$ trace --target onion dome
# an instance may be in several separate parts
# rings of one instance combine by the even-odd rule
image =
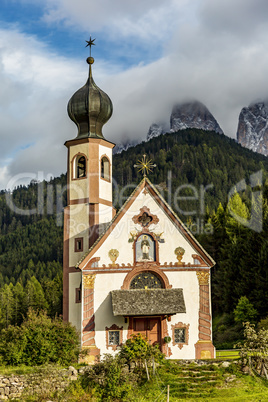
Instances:
[[[94,57],[88,57],[87,62],[89,65],[89,76],[85,85],[76,92],[74,94],[69,101],[67,109],[70,119],[77,125],[78,129],[77,138],[104,138],[102,132],[102,127],[111,117],[113,110],[112,102],[108,95],[99,88],[95,83],[92,76],[92,65],[94,62]]]

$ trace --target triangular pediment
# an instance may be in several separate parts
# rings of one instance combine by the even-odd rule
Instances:
[[[174,254],[176,248],[181,248],[185,251],[184,262],[180,263],[181,267],[193,265],[193,260],[202,267],[209,268],[216,264],[213,260],[203,248],[149,180],[145,177],[139,184],[105,230],[96,241],[79,263],[77,267],[83,270],[87,267],[90,261],[94,258],[100,259],[100,266],[108,265],[112,263],[111,250],[117,250],[116,264],[123,264],[123,266],[133,266],[133,242],[140,233],[151,234],[154,240],[158,242],[159,254],[158,263],[161,265],[176,265],[177,258]]]

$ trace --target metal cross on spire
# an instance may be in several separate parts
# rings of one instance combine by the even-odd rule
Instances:
[[[149,172],[152,172],[152,168],[156,167],[156,164],[152,164],[152,160],[151,159],[147,159],[146,154],[144,154],[142,160],[138,160],[138,164],[135,164],[134,167],[137,168],[138,168],[138,172],[144,171],[143,172],[143,176],[146,177]]]
[[[90,58],[91,56],[91,47],[96,44],[94,43],[95,39],[91,39],[91,35],[89,41],[86,40],[87,44],[86,47],[88,47],[89,45],[90,49]]]

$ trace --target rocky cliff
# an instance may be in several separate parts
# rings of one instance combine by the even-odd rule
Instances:
[[[223,134],[223,132],[217,121],[205,105],[198,101],[194,101],[190,102],[187,102],[174,105],[170,117],[170,121],[155,123],[151,124],[147,134],[146,141],[163,134],[170,132],[174,132],[188,128],[195,128],[210,131],[214,131],[220,134]],[[136,143],[129,143],[127,142],[123,144],[118,144],[114,149],[113,153],[119,153],[127,149],[131,146],[138,144]]]
[[[253,103],[248,107],[244,107],[241,111],[239,116],[239,120],[237,134],[237,140],[241,145],[254,151],[262,154],[266,156],[268,155],[268,101],[262,102]]]
[[[189,128],[195,128],[210,131],[214,131],[220,134],[224,134],[218,123],[214,117],[210,112],[205,105],[198,101],[190,102],[174,105],[170,118],[170,131],[173,132],[184,129]]]
[[[147,132],[147,137],[146,139],[147,141],[153,138],[170,131],[168,125],[165,123],[153,123],[150,127],[148,133]]]
[[[224,134],[218,123],[214,117],[204,104],[198,101],[193,101],[191,102],[187,102],[174,105],[170,118],[170,124],[168,129],[168,123],[161,123],[157,124],[155,123],[151,125],[147,134],[147,141],[154,137],[167,132],[175,132],[183,129],[190,128],[196,128],[205,130],[210,131],[214,131],[220,134]]]

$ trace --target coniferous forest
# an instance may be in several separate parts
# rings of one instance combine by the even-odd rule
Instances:
[[[145,154],[157,165],[148,176],[151,181],[216,262],[216,266],[212,270],[212,296],[214,324],[214,342],[220,347],[229,347],[237,338],[243,324],[235,319],[234,311],[242,297],[246,297],[249,307],[255,311],[252,318],[256,323],[268,317],[267,297],[268,278],[268,158],[243,148],[233,140],[223,135],[195,129],[188,129],[175,133],[162,135],[140,144],[114,156],[113,163],[114,193],[115,207],[119,208],[143,177],[133,166]],[[62,314],[62,260],[63,226],[62,211],[66,203],[66,174],[47,182],[32,183],[28,186],[20,186],[12,192],[2,190],[0,194],[0,328],[4,328],[11,324],[20,324],[30,308],[37,310],[46,310],[51,317]]]

